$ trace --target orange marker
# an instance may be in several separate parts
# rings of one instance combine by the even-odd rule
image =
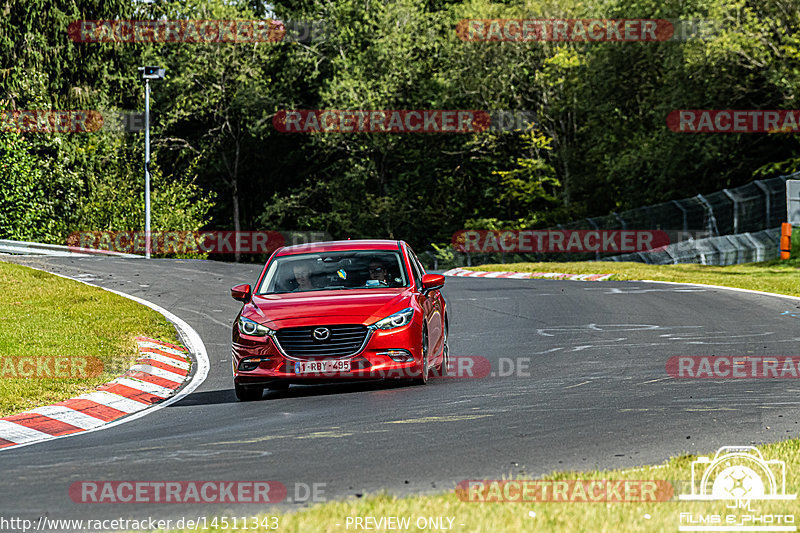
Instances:
[[[780,259],[785,260],[790,259],[791,253],[791,239],[792,225],[789,223],[782,223],[781,229],[780,248]]]

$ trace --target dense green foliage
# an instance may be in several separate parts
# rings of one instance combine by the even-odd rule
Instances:
[[[800,3],[784,0],[632,0],[533,0],[510,2],[419,0],[361,0],[260,2],[211,0],[136,2],[121,0],[0,0],[0,107],[8,109],[143,109],[143,87],[135,68],[148,63],[167,67],[167,79],[153,83],[154,229],[249,229],[326,231],[336,237],[401,237],[420,247],[448,241],[453,231],[466,227],[543,226],[738,185],[757,177],[800,169],[794,134],[684,134],[668,130],[664,119],[674,109],[793,109],[800,80]],[[0,236],[60,242],[70,230],[141,228],[143,135],[104,131],[90,134],[6,134],[0,137]],[[274,114],[283,109],[436,109],[531,110],[538,116],[536,131],[469,134],[280,133],[271,125]],[[265,17],[320,23],[325,37],[299,42],[232,44],[175,44],[74,43],[65,36],[68,23],[80,19],[243,19]],[[641,43],[464,42],[455,34],[456,23],[464,18],[651,18],[712,20],[719,29],[711,36],[671,42]]]

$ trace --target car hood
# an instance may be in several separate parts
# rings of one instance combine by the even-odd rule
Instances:
[[[391,289],[351,289],[263,295],[255,295],[250,303],[246,304],[242,312],[243,315],[272,329],[320,324],[363,324],[368,325],[410,305],[412,291],[407,288],[393,288]]]

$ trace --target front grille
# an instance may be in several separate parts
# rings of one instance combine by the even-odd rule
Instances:
[[[314,359],[344,357],[356,354],[364,342],[368,331],[367,327],[362,325],[333,325],[331,326],[312,326],[281,329],[277,331],[276,336],[284,352],[290,356],[300,359]],[[313,333],[316,328],[329,328],[330,336],[325,340],[318,340],[314,338]]]

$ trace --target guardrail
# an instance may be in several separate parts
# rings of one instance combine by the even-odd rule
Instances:
[[[550,253],[463,253],[453,249],[429,251],[422,254],[427,265],[444,268],[470,266],[491,263],[558,261],[581,261],[598,260],[650,262],[654,264],[695,263],[724,265],[771,259],[779,253],[779,230],[772,229],[786,220],[786,180],[800,178],[800,171],[790,174],[768,179],[756,180],[738,187],[642,207],[608,215],[582,219],[559,225],[550,229],[595,231],[602,230],[658,230],[668,232],[672,245],[656,251],[614,255],[597,251],[593,253],[562,253],[557,255]]]
[[[707,265],[718,265],[722,266],[743,263],[764,261],[777,258],[779,254],[780,227],[766,230],[683,241],[665,246],[656,250],[619,255],[603,259],[607,261],[624,261],[643,262],[649,264],[663,264],[696,263]]]
[[[64,257],[69,256],[93,256],[97,255],[121,257],[126,258],[143,258],[144,256],[104,250],[95,250],[78,252],[73,248],[66,246],[31,242],[0,239],[0,253],[5,254],[21,255],[60,256]]]

